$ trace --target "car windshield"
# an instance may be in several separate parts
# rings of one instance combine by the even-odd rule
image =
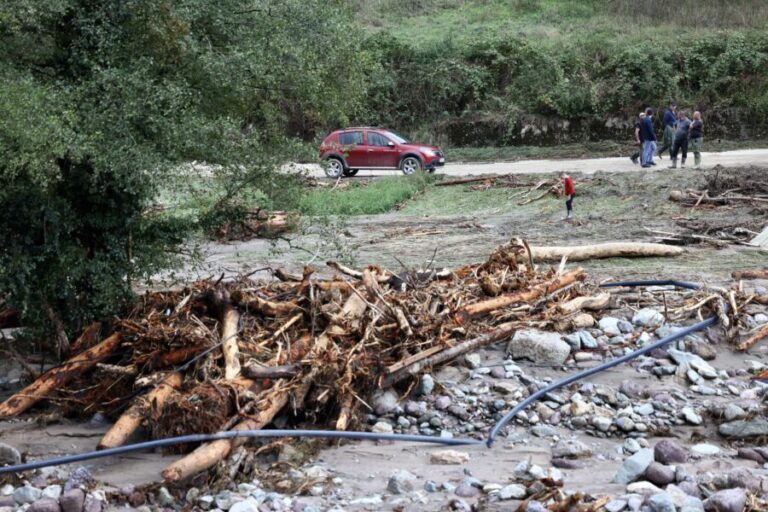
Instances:
[[[390,131],[385,131],[384,134],[388,137],[394,141],[399,144],[404,144],[409,142],[406,138],[402,137],[399,135]]]

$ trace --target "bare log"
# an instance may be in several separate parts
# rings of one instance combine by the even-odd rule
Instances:
[[[548,295],[562,288],[578,281],[583,281],[587,276],[585,271],[581,268],[577,268],[551,280],[534,286],[529,289],[510,294],[502,295],[492,299],[465,306],[455,313],[455,318],[459,324],[463,324],[474,317],[480,316],[510,305],[522,303],[528,303],[539,298],[544,295]]]
[[[585,309],[590,310],[600,310],[606,308],[610,302],[611,295],[606,293],[591,296],[579,297],[559,305],[558,310],[565,315],[569,315]]]
[[[560,247],[556,246],[550,247],[531,247],[531,255],[535,261],[559,261],[564,257],[570,262],[617,257],[671,257],[680,255],[686,252],[682,248],[662,244],[646,243],[610,243],[582,246]]]
[[[295,313],[302,308],[297,303],[292,301],[286,302],[276,302],[261,298],[257,296],[247,297],[237,290],[232,295],[233,302],[250,310],[257,311],[266,316],[275,317],[287,316]]]
[[[240,313],[233,307],[229,306],[225,308],[223,317],[221,335],[223,343],[222,349],[225,361],[225,379],[230,380],[236,378],[240,373],[241,367],[239,359],[239,349],[237,335]]]
[[[417,361],[413,361],[408,365],[399,369],[383,378],[380,384],[380,388],[387,388],[400,381],[411,376],[417,376],[425,369],[434,367],[452,360],[462,355],[487,345],[505,340],[513,335],[516,331],[519,324],[514,322],[510,322],[501,325],[489,332],[477,337],[447,348],[435,354]]]
[[[347,393],[342,400],[340,413],[337,420],[335,428],[339,431],[345,431],[347,427],[352,414],[352,410],[354,405],[354,398],[351,393]]]
[[[329,261],[325,264],[341,273],[357,279],[363,279],[363,272],[350,268],[339,263],[334,261]],[[388,282],[392,275],[389,272],[385,272],[377,276],[377,281],[380,283]]]
[[[172,391],[181,385],[181,375],[177,372],[171,372],[159,384],[146,395],[138,398],[107,432],[97,446],[98,450],[117,447],[123,445],[127,440],[138,428],[151,410],[159,411]]]
[[[764,338],[768,338],[768,324],[761,327],[756,333],[746,340],[736,346],[736,350],[740,351],[744,351],[748,350],[755,345]]]
[[[48,371],[24,389],[11,397],[0,405],[0,418],[15,416],[23,412],[40,400],[44,398],[57,389],[64,386],[73,379],[91,368],[97,363],[104,360],[118,349],[120,341],[120,333],[115,333],[93,347],[70,359],[65,363]]]
[[[290,365],[272,366],[257,366],[254,364],[248,364],[242,367],[242,374],[248,378],[257,379],[273,379],[288,378],[296,376],[300,370],[300,366],[295,364]]]
[[[746,279],[768,279],[768,269],[764,269],[760,270],[755,270],[737,271],[732,273],[732,277],[737,280]]]
[[[494,181],[498,178],[494,177],[472,177],[470,178],[463,178],[451,180],[442,181],[434,185],[437,187],[442,187],[458,185],[473,183],[477,182]]]

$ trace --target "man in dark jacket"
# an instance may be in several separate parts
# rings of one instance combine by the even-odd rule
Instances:
[[[645,168],[657,165],[652,161],[657,147],[656,140],[657,140],[653,123],[653,110],[650,108],[646,108],[646,115],[641,128],[641,136],[643,143],[642,168]]]
[[[677,124],[676,110],[677,106],[674,102],[669,104],[667,111],[664,114],[662,121],[662,126],[663,144],[661,148],[658,152],[658,155],[661,159],[661,156],[665,151],[670,150],[670,157],[671,155],[671,148],[673,144],[675,131]]]

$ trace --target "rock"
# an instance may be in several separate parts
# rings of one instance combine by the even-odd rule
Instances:
[[[417,418],[423,415],[427,412],[427,406],[426,402],[422,401],[417,401],[409,400],[405,402],[405,403],[403,408],[406,414]]]
[[[431,480],[427,480],[424,485],[424,490],[431,493],[437,492],[439,488],[438,484],[435,481]]]
[[[662,464],[683,463],[688,460],[688,452],[677,443],[671,440],[662,440],[654,446],[654,457],[656,461]]]
[[[617,427],[623,431],[628,432],[634,430],[635,426],[635,422],[631,418],[627,417],[621,417],[616,420]]]
[[[460,465],[469,462],[470,458],[469,453],[452,450],[442,450],[437,452],[432,453],[430,457],[430,461],[432,464],[445,465]]]
[[[727,489],[715,493],[704,502],[704,509],[708,512],[743,512],[746,504],[747,496],[745,489]]]
[[[594,349],[599,347],[597,340],[587,331],[577,331],[580,338],[582,347],[586,349]]]
[[[659,312],[651,308],[644,308],[635,313],[632,319],[632,323],[638,326],[646,327],[661,326],[664,322],[664,316]]]
[[[62,492],[62,486],[58,485],[51,485],[42,490],[42,498],[50,498],[58,501],[61,496]]]
[[[394,494],[405,494],[414,490],[416,480],[416,476],[405,470],[396,470],[391,476],[388,482],[387,489],[390,492]]]
[[[449,504],[449,510],[457,512],[472,512],[472,507],[467,503],[463,500],[459,499],[452,499]]]
[[[648,395],[648,391],[647,386],[645,386],[633,379],[627,379],[622,381],[619,387],[619,391],[623,394],[630,398],[637,399],[642,398],[646,398]]]
[[[531,428],[531,432],[534,436],[542,438],[550,437],[554,437],[558,435],[557,431],[552,427],[548,425],[537,425]]]
[[[379,421],[372,427],[371,431],[377,433],[393,433],[393,426],[389,422],[383,421]]]
[[[80,466],[70,473],[70,475],[64,486],[64,492],[74,488],[79,488],[87,486],[93,481],[93,477],[90,471],[86,467]]]
[[[13,465],[17,465],[21,463],[21,456],[19,451],[14,447],[5,443],[0,442],[0,466]]]
[[[71,489],[63,493],[60,499],[60,505],[63,512],[82,512],[85,500],[85,494],[83,490],[79,489]]]
[[[582,400],[575,400],[570,404],[571,415],[575,417],[586,415],[590,412],[591,408],[589,404]]]
[[[435,409],[442,411],[448,408],[451,404],[451,398],[444,395],[440,395],[435,401],[434,405]]]
[[[587,466],[582,462],[576,460],[559,458],[553,458],[551,461],[552,466],[556,468],[573,470],[578,469],[582,469]]]
[[[505,500],[517,499],[520,500],[524,499],[526,496],[526,487],[522,485],[518,484],[512,484],[504,487],[499,491],[499,495],[500,499]]]
[[[628,502],[626,500],[618,499],[613,499],[605,504],[604,507],[607,512],[620,512],[628,506]]]
[[[622,448],[625,453],[634,454],[641,450],[642,448],[637,440],[633,438],[626,438],[623,444]]]
[[[398,395],[389,389],[374,396],[373,401],[373,406],[375,414],[379,416],[385,415],[393,411],[398,405]]]
[[[652,462],[645,471],[645,478],[652,483],[658,486],[662,487],[674,482],[675,480],[675,473],[674,469],[658,462]]]
[[[516,384],[510,382],[500,381],[493,384],[493,390],[503,395],[511,395],[516,393],[520,391],[520,386]]]
[[[504,368],[500,367],[495,367],[491,369],[490,374],[493,378],[499,379],[503,379],[506,378],[506,371]]]
[[[591,457],[593,453],[591,449],[585,444],[577,440],[559,440],[552,448],[552,456],[555,458],[563,458],[574,459]]]
[[[481,365],[481,359],[479,354],[475,353],[471,353],[464,356],[464,361],[467,367],[471,369],[478,369]]]
[[[694,425],[701,425],[702,421],[703,421],[700,415],[694,411],[691,407],[683,407],[681,411],[683,417],[687,423]]]
[[[600,431],[603,432],[607,432],[610,428],[612,424],[612,420],[610,418],[599,416],[595,416],[592,420],[592,425]]]
[[[728,472],[727,477],[727,484],[729,488],[743,488],[755,493],[760,492],[761,483],[760,478],[755,475],[754,472],[744,468],[737,468]]]
[[[746,412],[742,408],[735,404],[730,403],[725,406],[723,411],[723,415],[727,421],[731,421],[744,419],[746,416]]]
[[[599,320],[598,325],[601,330],[608,336],[617,336],[621,334],[621,332],[618,326],[619,319],[612,317],[604,317]]]
[[[704,512],[704,506],[702,501],[698,498],[689,495],[681,507],[679,512]]]
[[[661,492],[663,493],[656,494],[651,497],[649,501],[649,506],[652,512],[676,512],[676,508],[674,503],[670,495],[665,492]]]
[[[646,497],[654,495],[663,491],[653,484],[647,481],[639,481],[627,485],[626,490],[628,493],[639,494]]]
[[[14,486],[9,484],[6,484],[0,488],[0,496],[12,496],[12,495],[14,491]]]
[[[716,455],[721,452],[720,448],[714,445],[705,443],[701,443],[695,445],[691,447],[691,453],[701,456],[711,456]]]
[[[60,506],[57,500],[50,498],[43,498],[36,501],[27,509],[27,512],[60,512]]]
[[[653,462],[654,452],[650,447],[639,451],[624,461],[623,465],[616,474],[613,480],[614,482],[625,485],[635,481],[643,475],[648,467]]]
[[[625,320],[620,319],[617,323],[617,326],[622,334],[628,334],[633,332],[633,327],[632,323],[628,322]]]
[[[635,413],[641,416],[649,416],[653,414],[655,410],[651,403],[645,403],[641,405],[634,408]]]
[[[687,366],[695,370],[701,376],[708,379],[713,379],[717,378],[717,371],[710,365],[700,357],[694,354],[671,348],[667,352],[674,362],[681,366]]]
[[[753,420],[739,420],[721,424],[718,429],[719,433],[724,436],[735,439],[746,439],[754,437],[768,436],[768,421],[761,419],[755,419]]]
[[[244,500],[235,503],[230,507],[229,512],[260,512],[259,502],[253,498],[249,497]]]
[[[418,388],[417,389],[417,394],[422,395],[428,395],[432,393],[434,389],[434,380],[432,376],[428,374],[425,374],[421,376]]]
[[[478,496],[481,492],[479,489],[471,485],[465,483],[457,486],[455,492],[457,496],[465,498],[470,498]]]
[[[238,501],[237,497],[230,492],[225,490],[220,492],[214,497],[214,501],[217,507],[225,511],[227,511]]]
[[[587,328],[591,327],[595,325],[595,320],[593,316],[587,313],[581,313],[575,314],[571,320],[571,325],[573,329],[580,329]]]
[[[517,359],[522,358],[527,358],[538,364],[549,365],[553,366],[562,365],[567,359],[570,354],[570,346],[563,340],[559,334],[546,332],[530,329],[523,329],[516,332],[513,338],[509,343],[507,348],[507,352]]]
[[[754,461],[760,464],[765,464],[766,460],[758,451],[752,448],[739,448],[737,453],[737,457],[748,460]]]
[[[548,510],[541,502],[534,500],[528,503],[526,507],[525,512],[548,512]]]
[[[172,506],[176,501],[167,488],[163,486],[158,491],[156,497],[156,502],[161,506]]]
[[[581,349],[581,339],[578,333],[573,333],[563,336],[564,341],[566,341],[570,346],[572,351],[577,351]]]
[[[14,489],[13,496],[15,502],[20,505],[32,503],[42,498],[42,492],[40,489],[27,485]]]
[[[713,345],[702,340],[696,340],[690,343],[689,351],[705,360],[709,361],[715,359],[717,355],[717,350]]]

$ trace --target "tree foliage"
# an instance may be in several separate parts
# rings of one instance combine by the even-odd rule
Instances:
[[[278,198],[289,189],[287,179],[274,170],[296,147],[286,141],[293,135],[309,136],[321,125],[343,122],[356,112],[366,85],[366,60],[360,58],[360,38],[342,1],[304,0],[6,0],[0,4],[0,37],[4,49],[0,62],[0,289],[27,322],[44,325],[59,317],[73,334],[92,318],[107,318],[130,298],[132,281],[168,266],[191,224],[172,213],[148,213],[160,187],[181,176],[179,164],[197,159],[215,165],[231,196],[245,189],[260,190],[264,198]]]

